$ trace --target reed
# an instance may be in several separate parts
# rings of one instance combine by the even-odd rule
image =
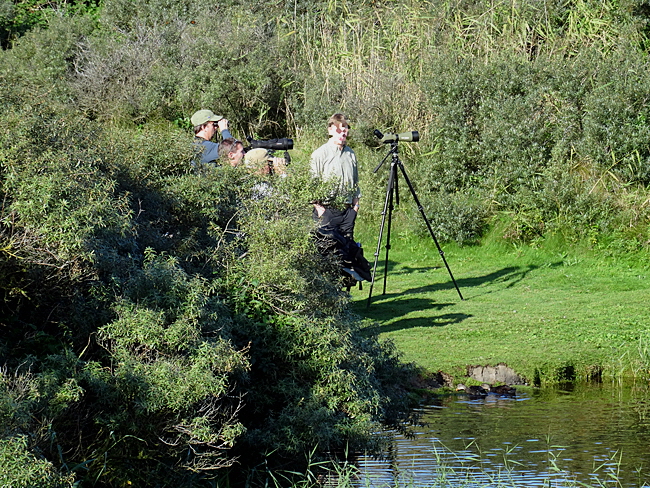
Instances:
[[[464,488],[487,488],[491,487],[516,488],[532,482],[530,478],[522,477],[522,471],[531,476],[530,472],[517,461],[512,459],[516,446],[511,446],[503,452],[502,469],[488,469],[481,467],[482,455],[480,448],[473,444],[468,445],[465,451],[458,453],[449,449],[441,443],[435,442],[428,452],[420,454],[431,459],[431,466],[422,466],[422,460],[413,459],[409,467],[408,460],[387,459],[382,461],[375,461],[368,465],[346,461],[340,462],[335,460],[311,464],[303,473],[291,472],[291,478],[286,474],[273,476],[267,486],[278,488],[289,486],[299,488],[310,486],[315,482],[322,486],[330,488],[427,488],[441,487]],[[605,486],[624,486],[623,477],[621,472],[622,456],[620,452],[616,452],[608,459],[595,463],[588,481],[582,480],[562,467],[560,456],[564,446],[552,445],[547,438],[547,460],[544,469],[533,481],[541,486],[559,488],[601,488]],[[290,485],[281,483],[290,480]]]

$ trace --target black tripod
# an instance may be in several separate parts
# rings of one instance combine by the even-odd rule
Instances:
[[[401,172],[406,182],[423,219],[448,271],[461,300],[465,300],[464,299],[456,282],[445,258],[444,253],[439,244],[428,219],[411,183],[403,165],[398,156],[398,145],[399,137],[390,142],[391,148],[389,152],[386,156],[372,172],[376,173],[388,158],[388,156],[392,156],[392,159],[381,223],[373,268],[367,307],[370,306],[375,277],[385,224],[387,215],[388,215],[388,224],[386,240],[386,252],[384,270],[384,279],[383,294],[386,294],[386,286],[389,251],[391,247],[390,242],[391,223],[392,221],[393,201],[399,206],[398,175],[398,167]]]

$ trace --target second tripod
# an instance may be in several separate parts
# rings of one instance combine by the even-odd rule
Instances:
[[[390,142],[391,150],[373,171],[377,172],[387,159],[391,155],[391,164],[382,216],[374,262],[367,305],[370,306],[375,279],[376,272],[386,220],[388,220],[386,239],[386,253],[384,269],[384,279],[383,294],[386,294],[386,286],[389,252],[391,247],[390,242],[390,237],[392,221],[392,213],[395,203],[399,205],[398,176],[398,171],[402,173],[403,177],[406,182],[421,215],[444,263],[461,300],[464,299],[457,284],[427,217],[403,165],[399,158],[398,151],[398,140],[416,141],[420,138],[417,132],[398,134],[390,134],[385,136],[375,129],[375,134],[384,142]],[[403,136],[411,134],[413,135],[409,138]]]

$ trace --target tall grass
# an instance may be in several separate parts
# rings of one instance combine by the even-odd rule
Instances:
[[[342,109],[362,114],[362,119],[392,125],[428,127],[432,116],[422,105],[423,96],[420,81],[435,70],[436,54],[446,52],[462,58],[473,58],[486,62],[507,52],[528,60],[543,56],[574,56],[588,48],[593,48],[605,56],[617,49],[626,49],[631,45],[641,46],[644,41],[643,31],[634,29],[635,12],[632,5],[620,6],[608,1],[580,0],[573,2],[529,2],[514,0],[479,2],[443,0],[411,1],[388,4],[377,2],[352,2],[344,1],[326,1],[314,9],[294,10],[277,18],[282,34],[292,38],[293,52],[293,68],[303,73],[305,80],[316,79],[322,82],[315,85],[322,90],[319,99],[338,104]]]
[[[299,488],[317,485],[334,488],[429,488],[446,486],[457,488],[486,488],[491,487],[514,488],[531,484],[560,488],[600,488],[604,486],[624,486],[627,481],[621,472],[622,454],[618,452],[594,465],[588,480],[580,479],[580,474],[572,473],[563,467],[560,457],[564,448],[547,441],[547,459],[536,474],[513,459],[517,446],[512,446],[504,451],[502,460],[491,459],[495,465],[503,464],[502,468],[490,469],[481,466],[483,454],[477,446],[470,443],[463,452],[455,452],[438,442],[410,461],[397,453],[382,459],[360,459],[311,462],[304,472],[290,471],[267,472],[264,477],[265,486],[280,488],[288,486]]]
[[[343,2],[329,2],[327,9],[317,13],[306,12],[293,18],[286,28],[291,30],[296,48],[293,66],[304,80],[318,80],[305,95],[307,105],[306,122],[316,124],[322,121],[323,111],[332,111],[332,101],[343,111],[361,115],[356,117],[363,124],[371,125],[380,122],[393,127],[396,123],[425,126],[429,117],[422,104],[423,96],[417,82],[427,68],[427,52],[433,32],[432,26],[427,22],[427,4],[415,2],[400,3],[390,10],[363,8]],[[315,118],[309,117],[309,104],[324,101],[328,107],[313,107]]]

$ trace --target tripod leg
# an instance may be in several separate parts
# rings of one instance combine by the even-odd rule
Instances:
[[[370,306],[375,279],[376,272],[385,224],[388,212],[389,204],[392,204],[394,183],[397,173],[394,163],[391,166],[387,187],[384,205],[382,213],[382,218],[378,238],[376,250],[374,257],[375,257],[372,272],[372,278],[370,284],[370,288],[367,303],[367,307]],[[385,258],[388,259],[388,253]]]
[[[394,207],[394,201],[398,201],[399,197],[397,192],[398,186],[397,174],[395,169],[395,176],[393,184],[393,190],[390,194],[389,204],[388,209],[388,223],[386,236],[384,274],[383,286],[383,290],[382,294],[386,294],[387,277],[389,257],[389,252],[391,248],[391,237],[392,219],[392,215]]]
[[[456,282],[449,266],[445,258],[444,253],[439,244],[428,219],[412,185],[401,162],[397,162],[411,193],[423,219],[434,242],[444,263],[461,300],[465,300],[464,299]]]

